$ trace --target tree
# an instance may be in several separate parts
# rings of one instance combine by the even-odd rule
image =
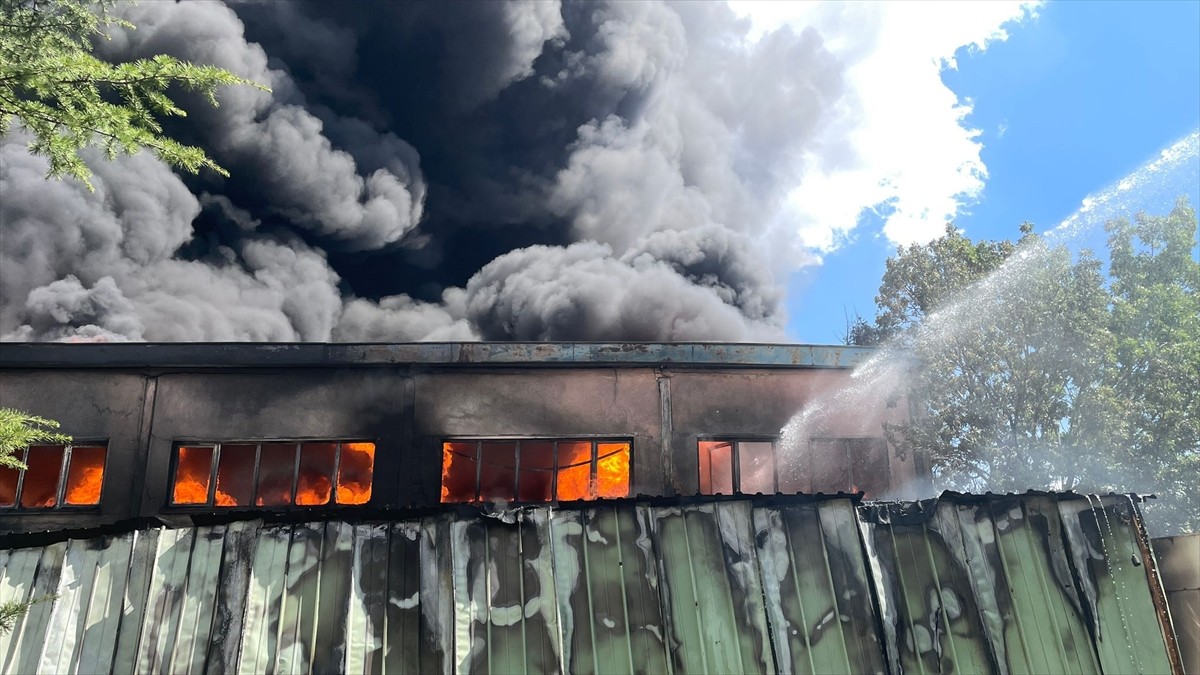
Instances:
[[[57,422],[34,416],[10,408],[0,408],[0,467],[22,470],[26,468],[23,462],[17,457],[18,453],[31,445],[47,443],[70,443],[70,437],[54,431],[60,426]],[[34,604],[51,599],[47,597],[39,597],[24,601],[11,601],[0,603],[0,636],[7,634],[13,627],[17,618],[24,614]]]
[[[195,174],[203,167],[224,175],[228,174],[199,148],[179,143],[163,133],[161,118],[186,116],[170,95],[176,87],[198,92],[216,107],[218,86],[241,84],[258,86],[217,67],[190,63],[164,55],[114,65],[92,55],[93,40],[106,39],[108,30],[133,30],[134,26],[109,14],[116,0],[0,0],[0,137],[8,133],[17,124],[31,133],[30,151],[49,158],[51,177],[75,176],[90,187],[90,173],[79,152],[89,146],[99,146],[111,160],[118,153],[132,154],[146,148],[170,165]]]
[[[1156,516],[1169,522],[1190,523],[1193,530],[1200,524],[1200,398],[1200,264],[1190,254],[1196,244],[1197,215],[1184,198],[1165,218],[1138,214],[1133,223],[1123,219],[1106,224],[1111,252],[1112,300],[1111,329],[1115,339],[1114,356],[1116,364],[1109,379],[1113,395],[1123,409],[1122,424],[1113,432],[1121,464],[1136,469],[1139,481],[1160,491]]]
[[[44,444],[62,444],[69,443],[71,438],[54,430],[60,427],[58,422],[27,414],[18,410],[7,408],[0,408],[0,467],[22,470],[26,467],[15,455],[31,445]]]
[[[1111,264],[1107,278],[1101,262],[1088,250],[1074,256],[1065,246],[1050,244],[1024,224],[1020,241],[972,241],[951,227],[935,242],[902,248],[888,262],[876,301],[878,310],[873,329],[913,363],[905,382],[913,419],[887,431],[898,452],[922,454],[942,483],[958,489],[1008,491],[1036,488],[1091,490],[1155,490],[1164,497],[1154,516],[1172,528],[1195,529],[1200,523],[1200,505],[1195,488],[1200,467],[1200,266],[1189,256],[1196,232],[1196,213],[1182,200],[1168,217],[1137,216],[1134,224],[1118,220],[1108,224]]]

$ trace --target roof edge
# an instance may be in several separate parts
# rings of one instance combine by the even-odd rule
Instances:
[[[789,344],[694,342],[440,342],[400,343],[173,343],[0,343],[0,368],[188,367],[193,368],[254,367],[333,367],[419,364],[436,365],[679,365],[825,368],[852,368],[865,362],[876,351],[871,347]]]

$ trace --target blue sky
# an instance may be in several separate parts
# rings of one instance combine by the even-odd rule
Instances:
[[[982,157],[989,173],[981,197],[954,221],[973,238],[1013,238],[1021,221],[1031,221],[1041,230],[1051,228],[1079,208],[1081,200],[1128,175],[1168,145],[1200,127],[1200,2],[1052,2],[1040,8],[1037,17],[1009,28],[1009,39],[991,43],[985,52],[958,51],[957,69],[944,71],[943,80],[958,96],[974,103],[966,124],[981,131]],[[793,273],[788,285],[788,337],[800,342],[835,343],[841,340],[847,315],[874,316],[874,298],[886,259],[895,249],[880,233],[879,219],[868,218],[839,249],[825,256],[824,264]],[[1169,194],[1135,206],[1153,211],[1170,209]],[[1181,186],[1195,203],[1200,202],[1200,187],[1193,182]]]

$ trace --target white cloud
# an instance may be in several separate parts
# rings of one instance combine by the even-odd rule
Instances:
[[[762,35],[783,26],[815,26],[826,40],[826,48],[848,63],[847,92],[838,121],[824,136],[836,147],[814,147],[808,167],[777,220],[776,227],[796,230],[805,245],[826,253],[838,247],[866,211],[884,214],[883,234],[895,245],[934,239],[963,206],[978,197],[988,173],[980,157],[979,132],[965,124],[972,102],[961,99],[941,81],[944,68],[955,68],[958,49],[983,50],[991,41],[1007,39],[1007,28],[1036,15],[1037,2],[989,2],[983,3],[907,2],[827,4],[736,0],[730,6],[751,22],[750,36]]]

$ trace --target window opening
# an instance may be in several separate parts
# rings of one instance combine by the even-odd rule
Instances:
[[[443,443],[443,463],[441,501],[445,503],[487,501],[493,500],[531,502],[588,500],[629,496],[631,442],[622,440],[574,439],[530,439],[524,440],[479,439],[447,441]]]
[[[103,484],[107,447],[103,444],[82,444],[78,445],[34,445],[16,453],[15,458],[26,464],[27,469],[0,468],[0,508],[22,510],[46,510],[67,507],[93,507],[99,504]]]
[[[707,439],[698,441],[699,486],[701,494],[774,494],[778,488],[774,441],[763,440]]]
[[[814,438],[810,440],[812,492],[863,491],[868,498],[881,496],[890,490],[890,468],[888,462],[888,451],[886,439],[878,437],[854,437],[850,438]]]
[[[293,442],[186,444],[177,446],[171,500],[173,506],[248,507],[274,507],[366,504],[371,498],[375,444],[369,442],[307,441]]]

